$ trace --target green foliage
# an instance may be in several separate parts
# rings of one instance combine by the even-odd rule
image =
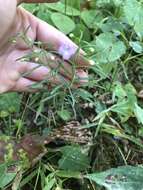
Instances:
[[[126,48],[123,42],[119,40],[111,33],[102,33],[104,34],[100,34],[96,39],[95,44],[95,49],[96,53],[95,56],[95,60],[97,60],[97,62],[104,63],[108,63],[113,62],[117,60],[124,54],[125,54],[126,50]]]
[[[76,189],[102,190],[98,185],[103,186],[109,190],[123,190],[127,189],[134,190],[141,190],[143,187],[142,177],[143,169],[139,166],[132,167],[127,165],[137,165],[142,163],[142,152],[143,146],[142,142],[143,132],[143,52],[143,0],[93,0],[89,1],[85,0],[61,0],[60,2],[51,4],[23,4],[25,8],[37,16],[66,34],[78,45],[86,52],[86,57],[95,61],[95,64],[89,68],[89,83],[72,90],[70,86],[58,85],[51,90],[28,95],[20,95],[15,93],[0,95],[0,123],[2,132],[14,135],[17,139],[24,134],[29,132],[49,134],[54,128],[63,125],[67,125],[67,129],[66,133],[71,125],[70,121],[78,121],[83,128],[91,128],[91,132],[93,136],[93,144],[79,145],[72,143],[55,141],[47,150],[49,151],[43,159],[39,158],[40,162],[34,169],[24,176],[20,184],[21,189],[25,185],[32,189],[36,190],[38,184],[38,189],[51,190]],[[5,172],[5,186],[13,179],[14,173],[10,178]],[[58,68],[55,69],[52,73],[58,73]],[[85,136],[88,142],[88,132]],[[36,177],[36,181],[33,188],[33,182]],[[71,137],[75,135],[73,130]],[[122,167],[114,168],[122,165],[126,165]],[[84,136],[80,136],[79,140]],[[106,170],[108,168],[112,169]]]
[[[58,2],[59,3],[47,4],[46,7],[55,11],[57,11],[61,13],[66,13],[66,15],[75,16],[79,16],[80,15],[80,11],[76,9],[71,6],[65,5],[64,3]]]
[[[84,177],[88,177],[87,178],[94,181],[100,185],[101,185],[107,188],[107,190],[115,190],[113,189],[120,190],[128,190],[126,189],[133,190],[141,190],[143,187],[142,179],[143,177],[143,168],[138,166],[138,167],[127,166],[123,166],[123,167],[114,168],[101,173],[89,174]]]
[[[142,53],[143,50],[142,43],[138,41],[130,41],[129,43],[130,45],[136,53]]]
[[[7,93],[9,94],[0,95],[0,117],[4,117],[9,115],[9,113],[18,112],[19,112],[20,108],[21,98],[21,96],[16,93]]]
[[[81,13],[81,17],[86,25],[89,27],[87,28],[96,29],[98,25],[102,22],[103,17],[101,13],[99,11],[91,10],[85,10]]]
[[[16,173],[14,172],[8,172],[7,170],[7,166],[5,164],[1,164],[0,167],[0,188],[3,188],[7,185],[13,180],[16,175]]]
[[[46,184],[43,190],[50,190],[55,186],[56,180],[53,173],[51,173],[51,174],[47,176],[45,180],[46,180]]]
[[[60,13],[53,13],[51,16],[51,18],[56,27],[62,31],[63,33],[68,34],[73,31],[75,27],[75,23],[68,17]]]
[[[134,111],[139,123],[143,124],[143,109],[139,106],[136,104],[135,105]]]
[[[66,121],[70,120],[71,116],[71,113],[67,110],[60,110],[62,111],[58,111],[58,115],[65,121]]]
[[[143,7],[140,1],[139,3],[137,0],[132,0],[132,2],[129,0],[125,0],[124,9],[125,17],[127,20],[128,24],[132,26],[137,34],[138,36],[142,38],[143,34],[143,25],[142,21],[143,17]]]
[[[59,160],[58,164],[59,162],[59,168],[61,169],[73,171],[82,171],[88,168],[89,166],[89,161],[87,156],[83,153],[82,152],[80,147],[76,146],[66,146],[60,149],[62,153],[62,158]]]

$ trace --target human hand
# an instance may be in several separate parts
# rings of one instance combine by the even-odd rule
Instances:
[[[82,50],[80,50],[80,53],[76,54],[78,47],[67,37],[62,33],[53,27],[41,20],[37,18],[33,15],[25,10],[21,7],[17,7],[17,4],[24,2],[30,3],[33,2],[55,2],[58,0],[24,0],[26,1],[18,0],[18,2],[15,0],[0,0],[0,23],[1,27],[0,36],[0,93],[11,91],[17,91],[21,92],[25,91],[29,91],[33,90],[29,87],[37,82],[47,79],[52,84],[58,84],[63,83],[63,81],[69,82],[73,77],[72,70],[73,72],[73,67],[69,60],[73,60],[78,68],[75,73],[77,78],[79,78],[78,85],[87,81],[88,75],[80,68],[84,66],[88,66],[89,62],[84,58]],[[44,48],[49,50],[58,52],[62,56],[65,61],[64,61],[56,55],[48,53],[42,59],[45,64],[42,66],[38,64],[36,59],[27,61],[23,61],[20,57],[25,57],[26,55],[31,53],[37,51],[41,52],[41,49],[35,45],[35,41],[39,41],[44,44]],[[59,61],[62,62],[62,68],[59,69],[59,73],[55,76],[51,76],[51,69],[58,67]],[[16,37],[14,43],[11,42],[13,37]],[[44,66],[47,62],[47,61],[51,63],[45,66]],[[25,34],[25,39],[21,37]],[[24,75],[25,73],[29,73],[28,75]]]

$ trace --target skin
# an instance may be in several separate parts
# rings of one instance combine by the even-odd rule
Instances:
[[[63,64],[67,71],[68,69],[68,74],[62,69],[60,69],[60,73],[54,77],[50,77],[50,72],[52,68],[57,66],[56,60],[60,58],[54,57],[50,54],[45,58],[42,59],[46,62],[48,60],[52,60],[53,64],[49,66],[41,66],[37,68],[38,64],[36,61],[29,62],[18,59],[26,55],[34,50],[40,50],[34,45],[29,47],[20,37],[16,37],[16,39],[14,43],[11,42],[14,36],[16,36],[25,32],[26,38],[30,39],[30,42],[34,42],[35,40],[49,44],[50,44],[50,50],[57,51],[63,42],[71,46],[69,47],[78,48],[71,40],[62,33],[53,27],[41,20],[35,17],[35,16],[28,12],[18,5],[24,2],[27,3],[42,3],[46,2],[50,3],[59,1],[57,0],[27,0],[23,1],[19,0],[0,0],[0,24],[1,28],[0,33],[0,93],[3,93],[13,91],[21,92],[32,91],[29,87],[38,81],[40,82],[48,77],[51,84],[58,84],[62,82],[61,78],[65,80],[63,81],[68,81],[72,79],[72,71],[72,67],[70,63],[65,61]],[[88,61],[82,56],[83,52],[84,51],[80,50],[80,54],[76,57],[75,61],[76,65],[80,67],[89,65]],[[79,79],[79,85],[83,83],[83,78],[88,78],[87,73],[81,69],[77,69],[76,74]],[[31,74],[25,76],[22,74],[29,72]],[[46,46],[43,48],[47,48]]]
[[[62,33],[53,27],[39,19],[19,6],[17,6],[23,2],[28,3],[42,3],[46,2],[50,3],[59,1],[57,0],[27,0],[23,1],[19,0],[0,0],[0,24],[1,28],[0,33],[0,93],[3,93],[13,91],[21,92],[32,91],[30,87],[33,84],[38,81],[40,82],[48,77],[50,82],[52,84],[58,84],[62,82],[61,77],[64,81],[68,81],[72,79],[72,65],[65,61],[63,64],[66,69],[66,73],[64,69],[60,69],[60,73],[55,77],[49,77],[51,69],[57,66],[56,59],[60,59],[52,56],[50,54],[42,60],[52,60],[53,64],[49,66],[41,66],[37,68],[38,64],[36,61],[21,61],[19,58],[23,57],[37,48],[36,46],[30,47],[19,37],[17,37],[15,43],[13,43],[9,40],[13,38],[13,36],[26,32],[26,36],[33,44],[35,40],[49,44],[50,44],[50,50],[57,51],[63,42],[74,48],[78,48],[71,40]],[[80,50],[80,54],[76,57],[75,61],[76,65],[81,67],[89,65],[88,61],[82,56],[83,52],[84,51]],[[86,72],[81,69],[77,69],[76,74],[79,79],[79,85],[83,83],[83,79],[88,77]],[[30,74],[25,76],[22,74],[29,72]]]

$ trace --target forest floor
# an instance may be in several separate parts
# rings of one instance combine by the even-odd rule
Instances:
[[[5,146],[8,153],[5,157],[5,163],[0,166],[0,179],[4,179],[0,184],[1,189],[7,189],[10,181],[12,186],[12,190],[61,190],[65,189],[78,190],[102,190],[104,187],[110,190],[124,190],[128,189],[135,190],[141,190],[143,187],[142,179],[143,175],[143,170],[142,166],[143,162],[143,57],[143,14],[143,5],[142,1],[132,0],[98,0],[94,1],[78,0],[65,0],[54,4],[36,4],[24,5],[25,8],[40,18],[53,25],[66,34],[86,52],[87,59],[92,60],[96,63],[89,68],[89,82],[82,87],[73,89],[65,84],[55,86],[49,91],[44,90],[34,94],[25,94],[11,93],[0,95],[0,105],[1,147]],[[13,162],[12,150],[20,152],[21,162]],[[0,149],[0,160],[3,159],[4,153]],[[5,171],[3,176],[1,176],[2,171]],[[22,150],[23,146],[26,153]]]

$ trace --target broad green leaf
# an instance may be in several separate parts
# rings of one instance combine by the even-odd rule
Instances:
[[[125,85],[122,85],[122,84],[118,82],[113,90],[113,99],[114,101],[116,97],[117,99],[117,104],[112,106],[111,109],[114,113],[115,112],[121,117],[122,121],[126,121],[127,120],[134,115],[134,106],[137,101],[136,95],[137,93],[133,85],[129,83]]]
[[[123,100],[127,100],[128,97],[128,102],[130,103],[132,107],[134,107],[134,103],[137,102],[137,98],[136,97],[137,93],[135,88],[134,87],[131,83],[127,83],[126,85],[122,85],[120,82],[116,82],[115,85],[115,87],[113,89],[113,98],[114,100],[116,96],[118,98],[118,102],[122,102]]]
[[[74,0],[70,1],[68,1],[67,0],[66,5],[68,5],[77,9],[80,9],[80,1]]]
[[[90,28],[95,28],[102,23],[103,17],[99,11],[93,10],[86,10],[81,13],[81,17],[86,25]]]
[[[3,176],[0,177],[0,188],[3,188],[7,185],[13,180],[16,175],[16,173],[11,173],[7,172],[6,174],[6,171],[3,175]]]
[[[136,98],[137,93],[135,88],[131,83],[127,83],[129,84],[126,84],[124,88],[126,92],[130,106],[133,108],[134,108],[134,104],[137,102],[137,96]]]
[[[126,92],[121,83],[117,82],[115,85],[115,87],[113,89],[113,99],[114,101],[117,96],[118,100],[118,101],[122,101],[127,95]]]
[[[122,122],[124,122],[128,120],[129,118],[133,116],[133,109],[129,102],[130,101],[123,100],[122,101],[116,104],[111,107],[111,111],[117,113],[120,118],[121,118]]]
[[[34,12],[39,10],[39,6],[38,8],[37,4],[23,4],[22,6],[27,10],[31,12],[31,13],[35,13]]]
[[[100,27],[103,32],[113,32],[117,35],[118,34],[119,35],[124,31],[123,24],[113,17],[109,17],[106,23],[105,21],[101,26],[102,27]]]
[[[0,188],[3,188],[7,185],[13,180],[16,175],[16,173],[14,172],[9,172],[8,173],[7,168],[5,164],[1,164],[0,167]]]
[[[142,42],[136,41],[130,41],[129,44],[132,48],[134,51],[134,52],[138,53],[142,53],[143,51],[143,47],[141,43]]]
[[[67,121],[71,119],[71,113],[67,110],[62,110],[57,112],[60,117],[65,121]]]
[[[61,31],[66,34],[68,34],[73,31],[75,27],[75,23],[67,16],[64,15],[60,13],[53,13],[51,16],[51,18],[56,27]]]
[[[109,77],[109,76],[111,73],[112,69],[116,67],[117,66],[113,63],[107,64],[97,63],[95,64],[97,65],[92,67],[93,71],[103,79],[104,79],[108,77]]]
[[[143,124],[143,110],[136,102],[135,105],[134,112],[136,117],[138,121],[138,123],[139,123]]]
[[[112,0],[115,6],[118,7],[122,5],[124,1],[125,0]]]
[[[44,6],[48,6],[46,7],[55,11],[61,12],[62,13],[66,13],[66,15],[75,16],[79,16],[80,15],[80,11],[79,11],[76,9],[70,6],[66,5],[62,4],[64,3],[59,2],[57,3],[47,4]]]
[[[0,164],[0,179],[2,177],[5,172],[6,168],[6,165],[4,164]]]
[[[107,188],[107,190],[142,190],[143,188],[143,180],[142,182],[143,176],[143,168],[138,166],[137,167],[129,166],[123,166],[121,167],[110,169],[106,171],[99,173],[95,173],[86,175],[85,177],[96,182],[98,184]]]
[[[79,37],[80,35],[81,37],[81,30],[82,32],[82,40],[89,42],[91,41],[91,37],[90,32],[88,28],[89,27],[86,27],[84,23],[78,23],[77,22],[76,27],[72,33],[75,37],[76,35],[77,40]]]
[[[111,33],[103,33],[101,34],[97,37],[95,42],[96,50],[96,60],[101,63],[106,63],[113,62],[117,60],[124,54],[125,54],[126,50],[126,47],[123,42],[118,39]]]
[[[39,7],[38,13],[35,15],[49,24],[52,24],[51,17],[52,12],[46,8],[46,6],[42,4],[40,4]]]
[[[111,0],[97,0],[96,3],[96,4],[99,8],[103,7],[104,8],[110,5],[111,5]]]
[[[104,8],[113,7],[117,7],[121,6],[124,1],[125,0],[97,0],[96,3],[96,4],[100,9],[101,7]]]
[[[142,23],[143,17],[143,7],[142,3],[136,0],[125,0],[124,9],[124,11],[125,17],[129,25],[133,26],[135,31],[139,37],[143,37],[143,21]]]
[[[66,146],[62,148],[61,147],[62,157],[59,161],[58,164],[59,162],[59,168],[64,170],[77,171],[82,171],[88,168],[89,166],[89,161],[87,156],[83,153],[82,152],[80,147],[78,146]]]

